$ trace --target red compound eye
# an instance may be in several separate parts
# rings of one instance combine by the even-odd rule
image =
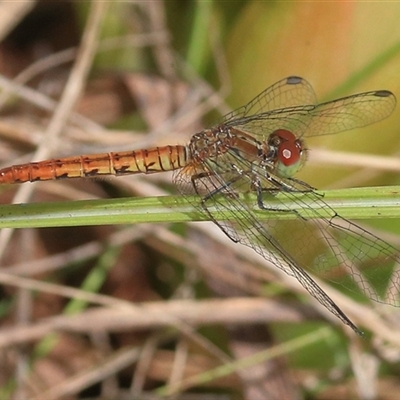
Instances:
[[[280,162],[286,166],[290,166],[298,162],[301,157],[302,149],[301,144],[293,133],[287,130],[282,129],[278,129],[272,134],[274,138],[279,139],[278,150],[278,162]]]
[[[278,173],[282,176],[290,177],[296,173],[302,166],[304,162],[302,142],[290,131],[283,129],[278,129],[271,134],[270,141],[275,144],[277,151],[276,167]]]

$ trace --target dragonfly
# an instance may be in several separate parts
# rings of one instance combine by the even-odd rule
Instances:
[[[173,180],[179,190],[207,219],[212,221],[233,241],[251,248],[269,262],[296,279],[313,297],[358,334],[362,332],[316,282],[312,275],[320,275],[374,301],[399,307],[400,272],[397,267],[400,261],[399,250],[370,232],[338,214],[313,187],[293,177],[305,165],[307,150],[304,139],[308,137],[334,134],[375,123],[389,116],[396,106],[396,96],[388,90],[369,91],[318,104],[312,86],[302,77],[290,76],[267,88],[247,104],[224,116],[220,123],[193,135],[188,145],[174,145],[138,150],[57,158],[7,167],[0,170],[0,183],[4,184],[111,175],[121,176],[140,173],[149,174],[174,170]],[[262,222],[256,214],[267,210],[278,216]],[[255,193],[256,204],[250,206],[243,198],[243,193]],[[279,214],[289,214],[293,217],[291,222],[279,219]],[[295,209],[287,207],[287,199],[297,205]],[[226,214],[234,212],[235,220],[227,220]],[[301,214],[302,209],[307,209],[307,217]]]

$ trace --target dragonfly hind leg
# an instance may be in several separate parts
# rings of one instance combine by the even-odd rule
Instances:
[[[215,174],[208,172],[201,172],[201,173],[191,176],[191,182],[193,187],[196,194],[201,197],[200,204],[202,211],[205,212],[209,219],[217,225],[229,239],[236,243],[240,242],[240,238],[236,236],[232,230],[227,227],[223,222],[216,219],[214,215],[210,212],[209,207],[206,203],[212,203],[210,204],[216,206],[216,201],[213,199],[219,194],[225,194],[227,197],[232,196],[236,196],[236,194],[231,191],[227,191],[230,187],[235,181],[225,182],[219,186],[215,184],[213,188],[210,190],[208,183],[213,180],[209,177],[215,176]],[[203,178],[207,178],[206,183],[199,184]],[[218,212],[218,207],[216,207],[216,208]],[[226,191],[225,193],[222,192]]]

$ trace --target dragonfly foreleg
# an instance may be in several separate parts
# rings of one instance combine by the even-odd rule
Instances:
[[[281,208],[273,207],[265,205],[263,196],[265,192],[265,189],[258,178],[254,178],[252,182],[252,185],[256,193],[257,199],[257,205],[260,210],[288,213],[293,213],[298,217],[304,220],[306,220],[297,210],[293,209]],[[268,194],[269,193],[275,190],[280,190],[277,188],[270,188],[272,189],[267,189]]]
[[[297,210],[286,209],[286,208],[273,207],[265,205],[263,196],[265,192],[265,190],[262,186],[259,179],[254,179],[253,182],[253,186],[256,192],[257,200],[257,205],[259,209],[268,211],[285,212],[285,213],[294,212],[297,216],[301,217]],[[266,191],[270,192],[270,189]]]

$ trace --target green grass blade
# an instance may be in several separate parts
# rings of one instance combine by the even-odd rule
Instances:
[[[46,203],[41,203],[6,205],[0,206],[0,228],[25,228],[127,224],[157,222],[185,222],[206,220],[205,216],[190,204],[196,198],[185,198],[181,196],[165,196],[161,197],[135,198],[124,198],[101,200],[92,200]],[[344,218],[357,219],[400,218],[400,186],[333,190],[320,192],[324,202],[334,209]],[[272,198],[268,196],[265,204],[275,208],[285,206],[296,210],[306,218],[312,218],[313,214],[308,213],[306,209],[300,210],[296,204],[296,198],[301,199],[301,203],[306,206],[315,207],[302,193],[292,195],[293,200],[289,200],[282,194]],[[243,200],[254,208],[260,220],[275,219],[292,219],[296,218],[295,214],[255,209],[256,199],[254,194],[243,195]],[[224,219],[229,220],[235,220],[235,211],[227,212]],[[230,202],[228,198],[220,200]],[[323,213],[323,208],[318,210]]]

